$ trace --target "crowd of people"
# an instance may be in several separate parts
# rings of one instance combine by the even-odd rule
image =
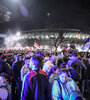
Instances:
[[[60,52],[51,52],[43,50],[42,51],[38,50],[36,51],[31,51],[25,52],[18,51],[20,52],[14,52],[8,51],[7,54],[4,50],[4,52],[0,52],[0,100],[84,100],[86,97],[86,100],[90,100],[90,58],[90,54],[87,52],[79,52],[75,50],[67,51],[68,50],[63,50]]]

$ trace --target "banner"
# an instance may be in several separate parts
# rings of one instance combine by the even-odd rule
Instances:
[[[35,41],[34,46],[39,49],[40,49],[39,43],[38,45]]]

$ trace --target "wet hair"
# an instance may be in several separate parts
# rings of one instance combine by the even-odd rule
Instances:
[[[65,68],[61,68],[59,71],[58,75],[62,75],[60,74],[65,73],[68,75],[67,69]]]

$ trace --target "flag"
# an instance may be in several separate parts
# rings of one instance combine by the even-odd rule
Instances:
[[[89,49],[90,47],[90,37],[88,38],[87,38],[86,42],[83,47],[83,50]]]
[[[34,46],[39,49],[40,49],[39,43],[38,45],[35,41]]]

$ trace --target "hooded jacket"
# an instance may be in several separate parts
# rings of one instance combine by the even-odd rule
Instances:
[[[52,96],[53,100],[69,100],[70,96],[70,95],[72,92],[76,92],[80,93],[80,91],[78,87],[74,81],[70,78],[68,76],[67,81],[65,84],[61,83],[59,79],[54,81],[52,89]],[[60,84],[60,85],[59,86],[59,84]]]

